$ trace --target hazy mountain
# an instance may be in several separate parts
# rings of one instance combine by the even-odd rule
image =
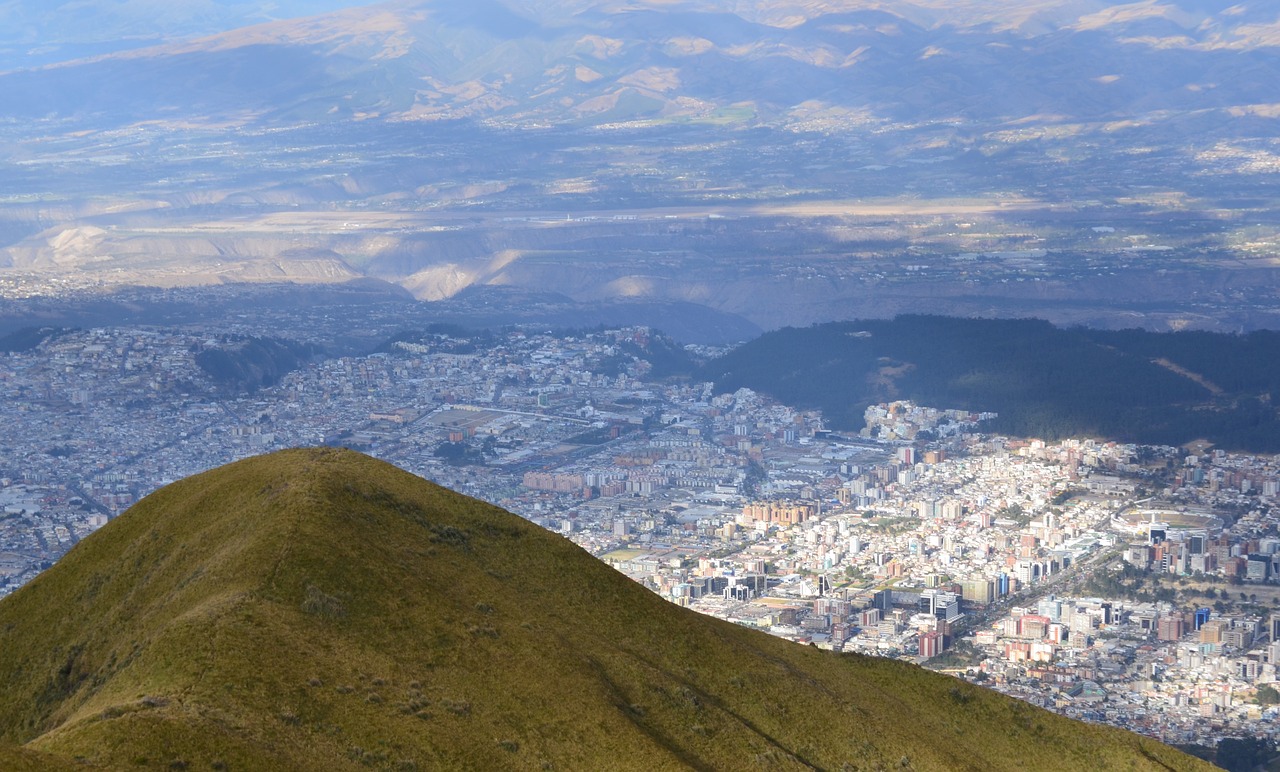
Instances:
[[[909,768],[914,769],[1208,769],[1207,765],[1149,739],[1117,729],[1071,721],[1010,698],[898,662],[832,654],[682,610],[633,583],[567,541],[501,510],[442,489],[383,463],[346,450],[293,450],[233,464],[163,488],[80,544],[58,564],[0,604],[0,764],[10,769],[146,766],[174,769],[540,768],[579,769]]]
[[[358,0],[277,0],[269,2],[242,0],[184,0],[180,2],[159,0],[0,0],[0,69],[31,67],[86,56],[99,55],[164,43],[175,39],[203,36],[258,23],[323,13],[361,4]]]
[[[1064,323],[1165,328],[1274,326],[1280,287],[1273,258],[1280,236],[1273,181],[1280,162],[1274,123],[1280,115],[1280,23],[1264,5],[1194,0],[1118,4],[1089,0],[876,1],[598,0],[400,0],[284,19],[328,5],[174,4],[84,0],[49,11],[33,3],[1,5],[34,40],[69,41],[33,51],[10,44],[17,65],[0,75],[0,288],[7,297],[134,284],[157,286],[276,281],[341,283],[363,275],[399,284],[424,301],[437,301],[476,285],[558,293],[578,303],[642,298],[700,304],[764,328],[907,312],[1046,317]]]
[[[10,118],[58,116],[100,125],[164,119],[293,122],[349,117],[418,120],[483,117],[526,124],[617,121],[639,117],[686,118],[728,117],[802,126],[872,124],[881,121],[981,122],[1026,120],[1039,123],[1148,121],[1205,110],[1226,118],[1280,112],[1280,68],[1273,48],[1280,40],[1280,22],[1253,5],[1189,1],[1117,5],[1087,0],[1058,0],[1038,4],[910,2],[746,3],[717,2],[549,3],[418,1],[401,0],[304,19],[269,22],[192,40],[51,65],[0,77],[0,91]],[[145,26],[137,23],[137,11],[152,4],[79,3],[73,17],[117,40],[132,23],[149,34],[218,26],[253,16],[244,3],[179,5]],[[41,14],[21,4],[8,14],[35,22],[33,38],[41,38]],[[296,12],[303,4],[281,4],[276,13]]]

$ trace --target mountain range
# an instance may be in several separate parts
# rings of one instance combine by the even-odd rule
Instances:
[[[0,18],[18,19],[0,45],[52,40],[86,44],[101,39],[163,38],[157,45],[51,62],[40,56],[14,59],[0,83],[9,119],[58,118],[99,127],[149,121],[288,124],[341,118],[400,120],[484,119],[525,126],[653,119],[850,128],[919,121],[965,126],[1007,123],[1010,132],[1052,124],[1108,130],[1175,121],[1227,130],[1227,125],[1280,114],[1280,84],[1273,47],[1280,42],[1280,21],[1261,4],[1208,0],[1151,1],[1119,5],[1097,0],[1047,0],[1037,3],[844,0],[757,3],[697,0],[679,2],[576,0],[560,2],[397,0],[300,18],[285,18],[194,37],[181,32],[223,28],[255,18],[249,3],[159,4],[84,2],[53,9],[30,1],[0,5]],[[274,3],[277,15],[330,9],[337,3]]]
[[[731,0],[400,0],[352,5],[295,0],[182,3],[11,0],[1,5],[0,98],[0,294],[10,298],[137,285],[164,287],[225,283],[387,281],[425,302],[452,298],[471,286],[559,294],[576,304],[639,300],[699,304],[739,326],[764,328],[907,313],[1048,318],[1057,323],[1117,327],[1243,329],[1276,326],[1280,229],[1273,179],[1280,164],[1274,125],[1280,114],[1280,22],[1264,4],[1222,0],[977,2],[851,0],[743,2]]]
[[[206,36],[249,25],[328,12],[357,5],[359,0],[272,0],[268,2],[253,2],[249,0],[190,0],[180,3],[170,3],[159,0],[115,0],[108,2],[86,2],[82,0],[52,0],[46,3],[27,0],[1,0],[0,5],[0,69],[22,68],[158,45],[180,39]]]
[[[803,769],[1208,769],[1207,765],[1162,744],[1115,728],[1075,722],[985,689],[899,662],[837,654],[792,643],[678,608],[605,566],[566,540],[492,506],[450,492],[380,461],[339,449],[298,449],[242,461],[164,487],[85,540],[58,563],[0,604],[0,763],[6,769],[110,768],[227,769]]]

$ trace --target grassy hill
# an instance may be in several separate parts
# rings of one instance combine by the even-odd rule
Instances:
[[[1206,765],[1158,742],[1113,728],[1078,723],[985,690],[899,662],[833,654],[704,617],[668,604],[561,538],[511,515],[349,450],[319,449],[282,452],[229,465],[162,488],[81,544],[50,570],[0,604],[0,765],[7,769],[71,767],[206,769],[736,769],[1208,769]]]

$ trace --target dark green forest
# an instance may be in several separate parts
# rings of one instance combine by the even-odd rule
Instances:
[[[221,388],[233,392],[251,392],[259,388],[273,385],[285,374],[301,367],[320,352],[313,346],[281,339],[235,336],[224,336],[218,346],[204,349],[196,352],[195,361]]]
[[[1000,413],[983,427],[988,431],[1053,440],[1086,435],[1137,443],[1178,445],[1204,438],[1224,448],[1261,452],[1280,452],[1280,421],[1273,396],[1280,400],[1280,332],[1262,331],[1239,335],[1199,332],[1156,333],[1142,330],[1107,331],[1057,328],[1042,320],[1001,320],[912,315],[886,320],[842,322],[773,331],[705,365],[698,375],[728,392],[746,386],[801,409],[821,409],[834,429],[862,429],[864,409],[871,404],[903,398],[934,407]]]
[[[25,327],[0,337],[0,352],[23,352],[32,351],[47,340],[54,339],[71,331],[67,329],[52,327]]]

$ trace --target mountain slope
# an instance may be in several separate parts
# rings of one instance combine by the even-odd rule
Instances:
[[[714,381],[721,392],[749,387],[797,407],[821,410],[835,428],[861,430],[867,405],[902,399],[928,405],[1000,414],[985,424],[985,431],[1046,439],[1087,436],[1145,444],[1179,445],[1204,438],[1224,448],[1264,452],[1280,451],[1280,418],[1272,394],[1280,395],[1280,335],[1266,330],[1243,335],[1191,332],[1098,331],[1055,327],[1044,321],[903,315],[894,319],[839,322],[772,331],[709,363],[694,377]]]
[[[0,604],[0,744],[0,761],[37,764],[42,754],[112,767],[134,764],[175,768],[624,768],[885,768],[946,769],[1199,768],[1198,762],[1154,741],[1115,729],[1076,723],[997,694],[896,662],[832,655],[684,611],[654,596],[567,542],[499,509],[445,490],[350,450],[293,450],[236,463],[174,484],[152,495],[77,547],[59,564]]]

